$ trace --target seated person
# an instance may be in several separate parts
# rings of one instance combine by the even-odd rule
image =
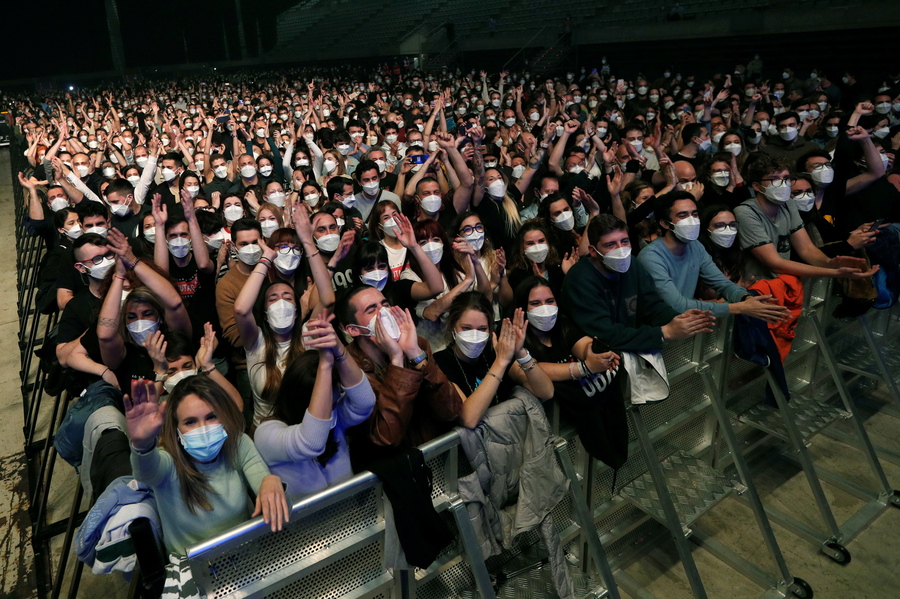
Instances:
[[[397,450],[420,445],[450,430],[461,413],[462,399],[434,360],[427,342],[417,337],[413,320],[407,311],[391,306],[380,291],[370,286],[358,286],[340,295],[336,301],[335,311],[342,330],[354,340],[347,349],[366,374],[376,396],[376,406],[367,423],[357,428],[350,445],[355,448],[351,455],[356,472],[377,458],[395,455]]]
[[[802,277],[829,277],[859,279],[870,277],[877,271],[877,267],[864,273],[861,269],[865,266],[865,259],[842,256],[829,257],[813,244],[804,226],[795,203],[791,201],[791,186],[795,178],[791,176],[788,163],[781,159],[760,153],[748,161],[747,180],[756,192],[756,197],[746,200],[734,209],[738,224],[738,237],[741,247],[747,254],[745,276],[754,276],[758,279],[770,279],[780,274],[786,274]],[[792,250],[803,262],[790,259]]]
[[[785,319],[789,315],[786,308],[769,303],[770,296],[755,296],[729,280],[717,267],[698,239],[701,223],[694,196],[684,191],[672,191],[658,199],[655,213],[660,229],[665,234],[646,247],[638,256],[639,262],[652,277],[659,296],[676,311],[681,312],[692,308],[711,311],[714,316],[718,318],[731,314],[742,314],[773,322]],[[715,291],[718,297],[722,297],[726,301],[716,302],[693,300],[699,282]]]
[[[690,338],[699,333],[711,331],[714,318],[706,311],[690,309],[680,314],[664,302],[657,293],[653,280],[640,263],[632,263],[630,239],[625,223],[609,214],[602,214],[590,221],[587,230],[589,245],[588,259],[582,259],[570,269],[563,284],[564,306],[573,322],[587,335],[598,338],[614,351],[649,352],[660,350],[664,341]]]
[[[476,427],[488,408],[507,399],[515,385],[521,385],[543,400],[553,397],[553,384],[528,351],[524,349],[525,333],[528,325],[522,309],[515,310],[513,320],[505,319],[498,334],[492,335],[493,309],[489,300],[481,293],[474,291],[460,294],[449,308],[446,331],[451,339],[447,348],[435,354],[435,360],[463,399],[461,425],[471,428]]]
[[[326,320],[313,319],[308,322],[303,341],[308,350],[288,365],[273,405],[272,416],[264,420],[255,431],[254,440],[261,455],[273,473],[282,478],[292,499],[320,490],[352,475],[348,446],[345,432],[348,428],[362,423],[370,416],[375,403],[375,396],[368,379],[338,337],[331,323]]]

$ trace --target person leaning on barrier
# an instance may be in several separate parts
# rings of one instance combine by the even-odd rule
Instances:
[[[632,262],[630,240],[625,223],[609,214],[602,214],[590,221],[587,229],[589,258],[582,259],[570,269],[563,284],[562,294],[565,309],[575,324],[589,336],[601,339],[615,351],[641,352],[659,350],[665,341],[689,338],[696,334],[711,331],[715,319],[709,311],[690,309],[680,314],[665,303],[656,291],[653,280],[640,263]]]
[[[359,286],[339,295],[334,309],[343,331],[353,339],[347,349],[366,374],[376,395],[376,406],[366,426],[359,427],[351,442],[354,470],[358,471],[378,457],[396,454],[395,449],[417,446],[449,430],[461,413],[463,400],[434,360],[428,342],[417,336],[414,324],[408,310],[392,307],[379,290],[369,286]]]
[[[746,276],[754,276],[759,279],[771,279],[781,273],[801,277],[828,277],[858,279],[870,277],[877,271],[878,266],[864,272],[865,259],[846,256],[829,257],[813,244],[804,226],[795,203],[791,201],[791,186],[795,178],[791,175],[788,162],[760,153],[748,161],[747,180],[756,192],[756,196],[745,201],[734,209],[738,222],[738,237],[742,250],[747,251]],[[803,262],[790,259],[793,251]]]
[[[719,269],[698,239],[701,225],[696,202],[692,194],[682,191],[673,191],[657,199],[655,214],[664,236],[657,239],[640,252],[638,260],[652,278],[659,296],[676,311],[681,312],[690,309],[709,310],[717,319],[732,314],[741,314],[758,318],[771,322],[776,322],[786,319],[789,315],[787,308],[769,303],[771,296],[764,295],[756,296],[749,294],[746,289],[730,281]],[[717,295],[726,301],[712,302],[693,299],[699,282],[715,291]]]

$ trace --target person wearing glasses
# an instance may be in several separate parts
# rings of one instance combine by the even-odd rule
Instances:
[[[730,281],[715,264],[698,239],[701,225],[695,198],[688,192],[676,190],[662,196],[657,201],[655,215],[663,235],[651,243],[638,254],[638,260],[652,278],[659,297],[680,314],[691,309],[710,311],[717,319],[732,314],[742,314],[771,322],[779,322],[789,315],[787,308],[770,303],[771,295],[752,295],[744,288]],[[702,283],[725,302],[694,300],[698,282]]]
[[[735,208],[740,246],[747,253],[746,276],[761,279],[771,279],[780,274],[794,275],[798,277],[829,277],[859,279],[871,277],[878,269],[865,270],[865,259],[846,256],[837,256],[830,258],[813,243],[804,226],[795,203],[791,201],[791,188],[796,178],[790,174],[789,165],[785,160],[761,153],[748,162],[746,179],[756,193],[755,197],[745,201]],[[792,249],[802,261],[791,260]]]

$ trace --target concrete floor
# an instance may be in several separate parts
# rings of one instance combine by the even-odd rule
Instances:
[[[27,505],[28,499],[22,429],[23,413],[19,376],[18,323],[16,314],[13,203],[8,150],[0,148],[0,212],[10,216],[0,220],[0,262],[0,378],[0,598],[28,599],[37,596]],[[822,555],[811,545],[776,525],[776,536],[792,573],[810,583],[818,599],[894,599],[900,597],[900,544],[896,538],[900,530],[900,510],[890,508],[847,546],[853,556],[851,564],[841,567]],[[751,511],[730,497],[696,522],[695,526],[768,572],[775,570],[756,528]],[[818,529],[823,529],[801,470],[792,466],[779,464],[765,470],[755,479],[762,499]],[[628,568],[627,572],[660,599],[690,598],[690,591],[672,543],[660,546]],[[701,548],[694,548],[693,553],[710,598],[759,597],[764,591]],[[811,450],[816,462],[865,485],[872,482],[860,452],[820,435],[814,439]],[[68,516],[77,479],[73,468],[59,459],[48,501],[49,520],[55,521]],[[85,569],[77,597],[127,597],[128,585],[118,576],[95,576]],[[878,413],[867,415],[867,430],[875,443],[900,452],[900,420]],[[860,500],[826,484],[825,490],[839,523],[844,521],[863,504]],[[900,488],[900,468],[884,461],[883,466],[892,485]],[[59,535],[52,545],[54,577],[63,537]],[[62,590],[66,594],[72,567],[71,560]],[[40,426],[46,429],[48,405]]]

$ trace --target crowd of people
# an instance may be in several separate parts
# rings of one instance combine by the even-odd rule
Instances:
[[[894,160],[900,145],[900,82],[895,77],[864,87],[850,74],[816,69],[806,79],[789,68],[766,74],[739,67],[707,79],[674,69],[621,79],[605,61],[548,78],[530,73],[305,70],[148,82],[12,98],[12,114],[31,169],[18,175],[27,207],[25,230],[46,243],[37,296],[41,312],[61,311],[54,347],[71,397],[111,388],[119,390],[125,470],[155,495],[176,597],[197,592],[177,574],[187,547],[260,513],[275,531],[289,519],[289,503],[459,426],[473,428],[517,387],[558,404],[591,455],[617,468],[628,453],[624,401],[639,401],[621,381],[628,356],[657,354],[665,343],[715,330],[717,319],[736,314],[764,324],[782,344],[802,299],[803,277],[840,278],[841,316],[892,304],[898,291],[900,176]]]

